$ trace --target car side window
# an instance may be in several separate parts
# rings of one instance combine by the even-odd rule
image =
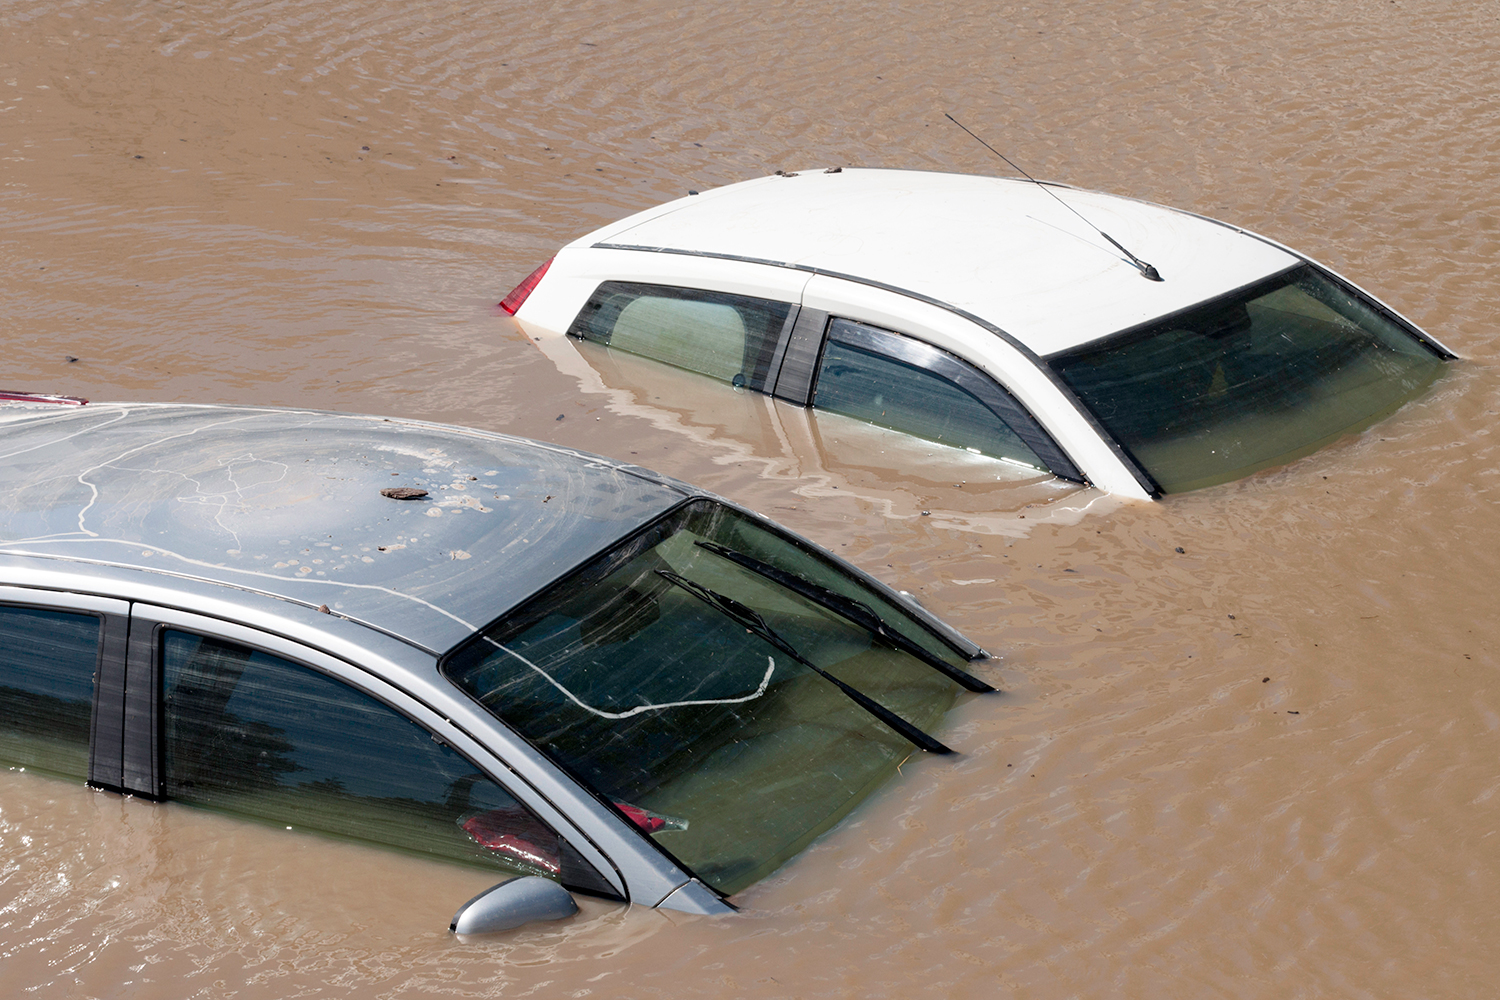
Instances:
[[[920,341],[845,319],[834,319],[830,324],[814,390],[813,405],[932,441],[1078,480],[1082,478],[1075,466],[1012,395],[982,372],[953,355]]]
[[[570,336],[593,341],[756,390],[764,390],[792,304],[736,294],[632,282],[604,282],[597,288],[567,331]]]
[[[161,635],[166,795],[172,799],[298,828],[324,832],[455,861],[557,879],[573,888],[614,897],[615,891],[563,839],[459,754],[419,725],[377,699],[325,674],[273,655],[218,639],[167,629]]]
[[[87,780],[88,760],[94,679],[98,663],[102,622],[98,615],[16,606],[0,606],[0,760],[15,765]]]

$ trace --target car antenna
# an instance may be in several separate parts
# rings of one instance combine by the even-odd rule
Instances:
[[[1142,276],[1150,280],[1160,282],[1164,280],[1156,268],[1137,257],[1117,241],[1087,219],[1048,187],[1037,180],[1003,154],[961,123],[950,114],[945,113],[945,117],[963,130],[1028,180],[1035,184],[1076,215],[1106,240],[1124,254],[1130,263],[1138,269]]]

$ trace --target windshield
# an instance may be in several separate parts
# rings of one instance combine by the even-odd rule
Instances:
[[[451,655],[442,666],[446,676],[607,800],[703,881],[729,896],[781,866],[884,782],[924,735],[935,731],[960,688],[944,669],[962,675],[966,661],[899,607],[835,564],[751,518],[713,501],[696,499],[546,591]],[[882,715],[914,730],[908,737],[882,720]]]
[[[1341,283],[1307,264],[1276,278],[1106,342],[1054,356],[1048,360],[1108,430],[1155,479],[1164,492],[1181,492],[1229,481],[1305,455],[1343,435],[1365,428],[1421,393],[1444,371],[1443,356]]]

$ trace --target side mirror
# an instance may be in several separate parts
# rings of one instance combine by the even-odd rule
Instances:
[[[450,932],[461,935],[478,934],[510,929],[535,921],[562,919],[578,912],[578,907],[570,893],[555,881],[537,876],[525,876],[507,880],[485,891],[461,906],[450,924]]]

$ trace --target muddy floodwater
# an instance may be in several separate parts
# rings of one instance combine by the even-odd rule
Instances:
[[[585,900],[579,917],[481,941],[457,942],[445,930],[455,907],[491,882],[486,873],[108,794],[30,772],[0,771],[0,974],[7,997],[191,997],[1491,997],[1500,974],[1500,338],[1499,7],[1439,0],[794,3],[291,2],[2,0],[0,31],[0,387],[124,400],[256,403],[409,416],[540,437],[647,465],[749,504],[908,590],[996,655],[976,668],[1005,692],[961,699],[940,734],[960,755],[921,759],[793,863],[735,899],[743,913],[714,920]],[[775,171],[843,164],[1004,173],[1005,167],[942,118],[950,111],[1038,176],[1182,207],[1250,227],[1312,255],[1373,290],[1463,356],[1433,391],[1368,432],[1251,479],[1146,505],[959,461],[912,442],[589,347],[531,342],[493,303],[563,243],[611,219],[687,192]]]

